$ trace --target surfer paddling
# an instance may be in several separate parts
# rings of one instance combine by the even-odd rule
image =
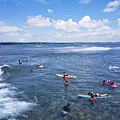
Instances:
[[[109,95],[107,94],[102,94],[102,95],[98,93],[95,93],[95,95],[92,91],[92,93],[88,93],[89,96],[100,97],[104,97]]]
[[[74,77],[74,75],[69,75],[64,72],[64,77],[68,76],[69,77]]]

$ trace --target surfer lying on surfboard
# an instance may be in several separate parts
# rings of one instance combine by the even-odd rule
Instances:
[[[108,79],[108,80],[105,81],[111,85],[115,85],[115,82],[112,82],[112,81]]]
[[[73,75],[69,75],[64,72],[64,76],[73,77],[75,76]]]
[[[89,96],[93,96],[92,95],[95,97],[101,97],[108,96],[108,94],[102,94],[102,95],[98,93],[95,93],[95,95],[92,91],[92,93],[88,93]]]

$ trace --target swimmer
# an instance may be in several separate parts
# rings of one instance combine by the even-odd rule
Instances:
[[[105,85],[105,81],[104,79],[102,84]]]
[[[27,62],[31,59],[26,59],[26,63]]]
[[[7,71],[4,71],[4,74],[7,75]]]
[[[31,59],[26,59],[26,61],[22,60],[22,62],[27,62]]]
[[[70,85],[66,79],[66,82],[64,84],[66,88],[69,84]]]
[[[18,64],[22,64],[20,60],[18,60]]]
[[[38,64],[40,68],[40,66],[44,66],[42,64]]]
[[[70,107],[70,103],[67,104],[67,105],[62,108],[62,113],[66,116],[64,117],[68,116],[69,113],[67,113],[71,111],[69,107]]]
[[[100,102],[94,98],[94,95],[91,95],[91,98],[86,98],[91,101],[92,104],[94,101]]]
[[[38,64],[38,65],[41,69],[43,66],[42,64]]]
[[[33,69],[30,70],[33,72]]]

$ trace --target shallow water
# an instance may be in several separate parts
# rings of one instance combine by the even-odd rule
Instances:
[[[119,120],[120,118],[120,81],[120,44],[90,44],[86,45],[78,44],[43,44],[39,45],[1,45],[0,52],[0,107],[0,119],[3,120],[13,119],[18,120],[24,119],[27,120],[63,120],[61,119],[70,120],[74,119],[87,120]],[[92,106],[90,101],[85,98],[78,98],[76,94],[86,94],[93,91],[102,94],[106,93],[113,96],[111,98],[101,99],[97,99],[101,102],[95,102]],[[57,77],[56,74],[63,74],[64,71],[68,74],[78,76],[74,79],[67,79],[72,86],[65,88],[64,84],[65,80],[61,77]],[[64,118],[61,112],[63,106],[67,104],[69,101],[71,110],[69,117]],[[101,82],[105,79],[109,79],[115,82],[118,86],[118,88],[113,88],[106,83],[104,87]],[[22,65],[17,64],[17,60],[26,60],[27,58],[31,60],[27,62],[22,62]],[[38,64],[42,64],[44,68],[37,68]],[[4,74],[4,71],[7,71],[7,75]],[[30,70],[33,69],[33,72]]]

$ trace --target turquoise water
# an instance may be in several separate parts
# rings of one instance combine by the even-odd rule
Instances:
[[[0,120],[6,120],[10,119],[21,120],[23,119],[28,120],[63,120],[61,119],[70,120],[74,119],[79,120],[120,120],[120,57],[120,44],[49,44],[42,44],[40,45],[1,45],[0,52],[0,115]],[[90,101],[85,98],[78,98],[76,94],[86,94],[93,91],[102,94],[106,93],[113,96],[111,98],[97,99],[101,102],[95,102],[92,106]],[[63,71],[70,75],[74,75],[78,78],[71,79],[67,79],[71,86],[65,87],[63,78],[56,76],[56,74],[63,74]],[[64,118],[61,112],[63,106],[65,106],[69,101],[71,110],[69,117]],[[109,79],[115,82],[118,86],[118,88],[113,88],[106,83],[104,87],[101,82],[105,79]],[[18,60],[25,60],[30,58],[30,61],[26,62],[22,62],[22,65],[17,64]],[[37,68],[38,64],[42,64],[44,68]],[[7,71],[7,75],[4,74],[4,71]],[[33,69],[33,72],[30,70]]]

